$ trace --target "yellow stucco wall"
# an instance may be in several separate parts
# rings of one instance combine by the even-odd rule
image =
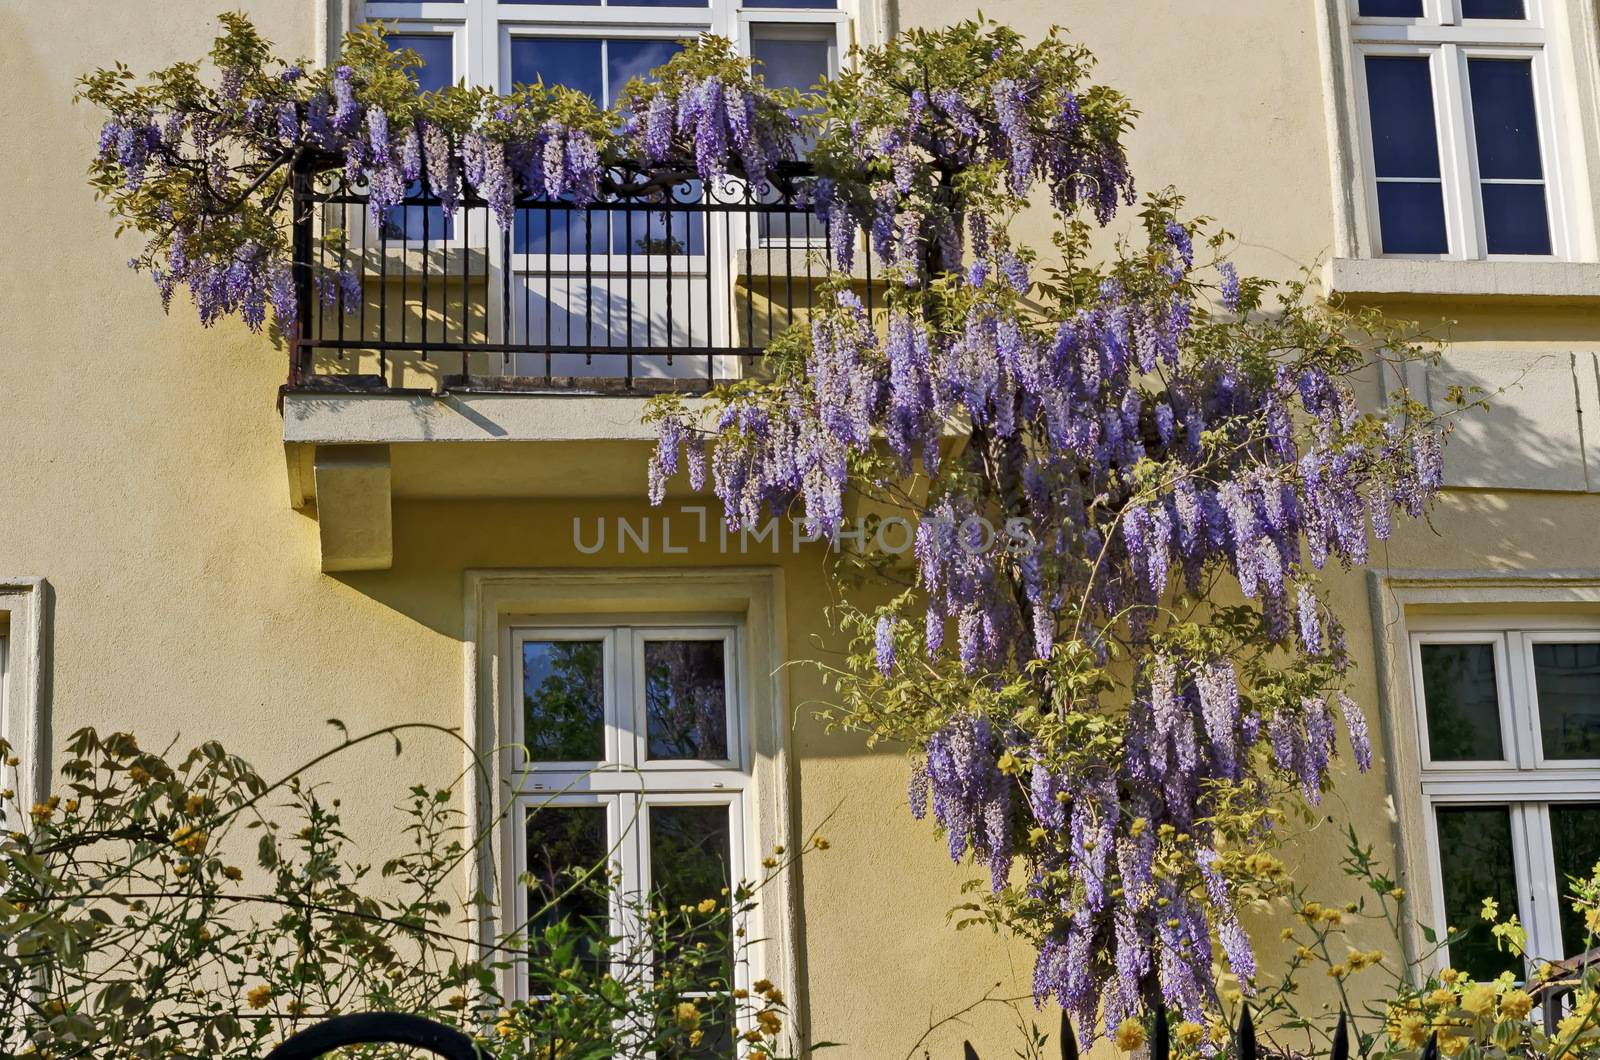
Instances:
[[[150,743],[218,737],[271,772],[331,742],[323,719],[338,715],[356,729],[415,719],[460,724],[463,680],[463,570],[641,562],[643,557],[583,557],[570,546],[574,513],[641,514],[642,466],[614,483],[615,502],[561,499],[563,474],[576,494],[604,496],[578,446],[542,453],[546,499],[395,499],[393,570],[335,576],[320,574],[315,510],[293,511],[286,491],[282,422],[272,404],[286,356],[232,321],[205,332],[181,303],[165,318],[150,283],[122,267],[132,248],[118,244],[82,176],[98,125],[94,113],[69,104],[76,75],[120,58],[139,70],[198,55],[210,39],[214,0],[58,0],[0,8],[0,58],[8,101],[0,110],[0,175],[10,194],[0,249],[0,576],[46,576],[54,588],[48,723],[55,742],[80,725],[137,729]],[[1310,0],[1231,0],[1198,8],[1178,0],[1006,0],[983,9],[1031,33],[1060,20],[1101,56],[1101,76],[1128,92],[1143,113],[1132,156],[1144,187],[1180,183],[1196,211],[1218,215],[1240,236],[1243,267],[1283,277],[1333,252],[1335,221],[1317,28],[1321,5]],[[945,919],[970,871],[950,865],[929,829],[907,817],[902,758],[820,730],[803,705],[822,691],[803,670],[792,678],[795,828],[802,833],[824,821],[834,849],[802,866],[802,1001],[816,1036],[848,1043],[842,1058],[902,1057],[930,1023],[973,1004],[994,984],[1002,997],[1027,993],[1029,951],[975,930],[957,936]],[[1428,526],[1406,526],[1374,559],[1395,568],[1573,569],[1600,566],[1594,534],[1600,499],[1592,492],[1469,492],[1446,495]],[[1532,354],[1600,351],[1593,307],[1507,300],[1488,305],[1407,301],[1400,310],[1420,318],[1459,317],[1447,334],[1465,349]],[[413,738],[399,769],[378,749],[339,765],[353,832],[374,843],[410,778],[451,779],[461,760],[453,745]],[[1327,813],[1354,817],[1390,861],[1395,853],[1383,803],[1392,783],[1385,748],[1372,775],[1346,778]],[[789,650],[807,656],[827,597],[815,554],[785,559]],[[1334,582],[1360,664],[1354,691],[1379,729],[1367,586],[1355,573]],[[1009,1054],[1014,1019],[1004,1006],[985,1005],[927,1040],[934,1056],[950,1056],[968,1034],[987,1056]],[[314,50],[314,3],[238,1],[287,52]],[[1290,851],[1309,881],[1336,883],[1335,820]],[[906,0],[897,7],[901,25],[947,22],[963,8]],[[1535,419],[1498,454],[1510,466],[1564,440],[1530,445]],[[687,555],[670,562],[751,563],[751,558]]]

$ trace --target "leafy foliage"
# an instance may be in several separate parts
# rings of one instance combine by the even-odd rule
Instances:
[[[552,1056],[598,1060],[616,1055],[690,1055],[738,1022],[752,1056],[778,1056],[786,1015],[785,998],[770,982],[736,987],[747,944],[742,930],[758,891],[748,883],[677,907],[617,891],[605,865],[577,866],[519,923],[487,942],[477,932],[496,909],[485,897],[458,894],[467,859],[478,856],[479,837],[467,833],[452,791],[417,786],[406,803],[400,852],[377,867],[353,860],[336,799],[303,782],[303,769],[273,783],[213,742],[173,756],[143,750],[129,733],[102,735],[86,728],[70,737],[60,793],[26,810],[6,791],[5,817],[18,825],[0,841],[0,1034],[12,1055],[60,1058],[259,1057],[285,1036],[330,1014],[368,1010],[414,1012],[462,1028],[495,1057]],[[575,914],[574,909],[620,906],[629,934]],[[342,741],[318,762],[393,729]]]

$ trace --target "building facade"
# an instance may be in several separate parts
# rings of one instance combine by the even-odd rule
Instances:
[[[23,754],[23,784],[43,785],[62,738],[81,726],[133,730],[151,744],[217,738],[272,773],[331,741],[331,715],[358,731],[410,720],[456,728],[496,765],[494,792],[471,812],[504,817],[486,873],[544,872],[542,828],[558,828],[577,851],[616,849],[622,875],[644,887],[692,853],[735,878],[755,875],[768,852],[822,830],[833,847],[790,870],[763,898],[756,972],[785,985],[806,1032],[864,1058],[951,1054],[962,1036],[999,1056],[1015,1038],[1012,1010],[979,999],[1027,995],[1033,961],[1026,945],[951,927],[946,915],[969,876],[908,813],[904,756],[822,728],[811,709],[826,691],[802,661],[827,653],[825,548],[780,525],[775,536],[727,535],[709,497],[671,492],[661,508],[644,502],[651,431],[638,417],[652,380],[728,374],[797,308],[795,286],[816,230],[783,210],[614,214],[600,230],[548,212],[477,243],[478,217],[408,206],[361,236],[369,292],[359,320],[328,314],[278,402],[289,352],[231,322],[203,330],[186,311],[163,316],[82,177],[99,118],[70,100],[79,74],[120,60],[141,71],[200,55],[214,34],[215,3],[61,1],[0,9],[5,175],[16,193],[0,258],[0,725]],[[1307,273],[1324,291],[1419,322],[1447,345],[1442,362],[1403,381],[1439,403],[1453,384],[1484,387],[1493,409],[1462,420],[1447,448],[1447,489],[1428,522],[1400,528],[1367,569],[1333,576],[1332,595],[1360,664],[1353,690],[1381,739],[1371,774],[1347,770],[1308,838],[1289,849],[1299,879],[1336,897],[1346,822],[1401,871],[1418,923],[1460,923],[1486,894],[1520,913],[1536,953],[1569,956],[1577,944],[1555,901],[1564,877],[1600,859],[1600,68],[1595,0],[1228,0],[1224,3],[1005,0],[982,11],[1033,37],[1059,22],[1099,57],[1097,76],[1128,94],[1141,113],[1130,151],[1144,188],[1172,183],[1238,236],[1240,269],[1285,280]],[[506,88],[540,77],[582,88],[603,102],[692,33],[721,33],[796,87],[837,69],[852,45],[977,14],[977,7],[908,0],[785,0],[565,4],[485,0],[263,0],[241,4],[283,52],[326,59],[345,28],[376,18],[427,61],[420,78]],[[461,742],[412,736],[398,764],[388,750],[352,753],[336,769],[353,833],[376,846],[410,783],[451,784],[466,766]],[[526,703],[547,702],[565,721],[559,732],[528,732]],[[1485,970],[1500,958],[1489,946],[1448,957]],[[1360,382],[1375,403],[1396,379]]]

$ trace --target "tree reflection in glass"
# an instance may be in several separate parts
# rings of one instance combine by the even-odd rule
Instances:
[[[644,642],[644,651],[648,757],[653,760],[724,760],[729,758],[727,727],[727,696],[724,642],[720,640],[657,640]]]
[[[523,694],[525,717],[524,740],[530,762],[598,761],[604,757],[604,726],[603,641],[534,641],[523,642]]]

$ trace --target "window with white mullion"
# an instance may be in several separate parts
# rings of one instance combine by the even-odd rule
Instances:
[[[1439,620],[1441,628],[1413,632],[1411,658],[1422,760],[1420,787],[1427,813],[1425,838],[1434,872],[1431,882],[1439,929],[1448,926],[1468,933],[1446,956],[1451,963],[1483,979],[1515,965],[1495,944],[1478,914],[1483,898],[1494,898],[1503,914],[1515,911],[1528,932],[1528,952],[1536,961],[1558,959],[1583,950],[1588,940],[1567,906],[1568,878],[1586,874],[1600,856],[1600,628],[1573,621],[1521,627],[1483,620]]]
[[[1548,42],[1540,0],[1353,0],[1357,82],[1362,120],[1361,135],[1374,250],[1387,256],[1451,259],[1559,257],[1570,252],[1554,98],[1556,87],[1548,72]]]
[[[507,634],[517,742],[511,772],[514,785],[511,907],[528,928],[531,946],[541,945],[542,930],[563,914],[593,923],[603,914],[610,933],[624,940],[620,952],[589,955],[634,978],[647,977],[661,956],[629,951],[643,927],[629,921],[630,895],[669,910],[710,900],[724,906],[754,860],[747,841],[750,754],[744,713],[740,626],[733,622],[656,623],[514,626]],[[737,1028],[714,1012],[708,1016],[707,1055],[731,1055]],[[573,886],[572,873],[601,866],[610,874],[610,902]],[[725,974],[742,982],[743,970],[729,966]]]

